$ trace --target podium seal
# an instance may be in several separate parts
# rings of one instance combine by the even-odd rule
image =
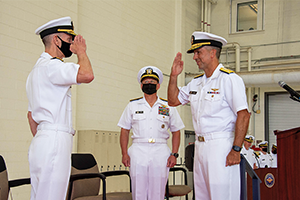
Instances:
[[[275,182],[275,178],[273,174],[271,173],[267,173],[264,179],[264,181],[265,185],[269,188],[272,188],[274,186]]]

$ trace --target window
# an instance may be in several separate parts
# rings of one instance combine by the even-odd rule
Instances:
[[[253,2],[242,3],[238,3],[237,6],[237,28],[236,30],[237,32],[247,30],[257,30],[257,10],[258,12],[257,5],[257,1],[253,1]]]
[[[258,30],[263,30],[263,18],[264,0],[251,1],[247,0],[231,0],[231,10],[230,33],[247,32]]]

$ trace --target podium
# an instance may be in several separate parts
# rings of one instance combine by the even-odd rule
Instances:
[[[279,200],[278,195],[278,181],[277,168],[261,168],[254,170],[262,182],[261,181],[260,188],[260,199],[263,200],[271,200],[269,199],[275,200]],[[247,177],[247,200],[251,200],[253,199],[252,188],[252,180],[248,174]]]
[[[300,186],[299,182],[300,178],[300,127],[295,128],[283,131],[273,131],[277,137],[277,147],[278,177],[278,199],[282,199],[289,200],[299,199],[300,193]]]

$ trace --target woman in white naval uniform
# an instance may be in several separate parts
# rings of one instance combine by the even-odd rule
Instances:
[[[88,83],[92,81],[94,77],[92,68],[86,52],[86,45],[83,37],[74,33],[70,16],[53,20],[36,29],[36,34],[40,35],[45,46],[45,50],[40,57],[28,77],[26,85],[27,96],[29,101],[28,114],[28,119],[31,131],[34,137],[29,148],[29,159],[31,183],[31,200],[64,200],[66,195],[71,166],[71,160],[72,142],[74,131],[72,127],[71,102],[71,85],[81,83]],[[77,54],[78,60],[78,64],[72,63],[63,63],[62,58],[71,56],[72,53]]]
[[[241,147],[245,136],[247,132],[250,114],[249,115],[244,83],[241,78],[230,70],[226,70],[219,62],[219,57],[222,46],[227,44],[225,38],[208,33],[195,31],[192,36],[191,47],[186,53],[194,53],[194,57],[199,69],[204,70],[204,73],[196,77],[186,86],[179,89],[177,86],[177,77],[183,70],[182,54],[178,53],[174,60],[170,76],[168,90],[168,99],[169,105],[173,106],[184,105],[190,102],[194,129],[196,136],[194,162],[194,187],[196,200],[236,200],[240,198],[240,175],[239,168]]]
[[[183,123],[176,109],[168,106],[167,101],[162,99],[157,96],[156,92],[159,88],[163,78],[161,71],[157,68],[152,66],[148,66],[141,69],[138,74],[138,80],[144,93],[144,97],[132,100],[130,102],[125,109],[118,124],[121,128],[120,143],[122,151],[122,161],[125,166],[130,168],[130,173],[132,185],[132,194],[133,200],[164,200],[165,188],[169,172],[169,168],[175,166],[180,140],[180,129],[184,128]],[[167,140],[169,136],[168,128],[172,133],[172,154],[167,144]],[[127,151],[129,135],[131,128],[133,133],[132,139],[133,143]]]

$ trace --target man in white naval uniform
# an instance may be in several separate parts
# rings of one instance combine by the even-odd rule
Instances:
[[[31,200],[64,200],[66,195],[71,166],[71,159],[72,143],[74,132],[72,127],[71,102],[71,85],[91,82],[94,78],[92,67],[86,52],[86,45],[85,41],[81,35],[76,35],[70,17],[61,18],[53,20],[43,25],[36,30],[36,34],[40,35],[45,47],[45,52],[42,53],[28,77],[26,85],[27,96],[29,101],[28,112],[28,120],[33,137],[29,150],[29,159],[31,183]],[[78,63],[68,63],[63,62],[62,58],[71,56],[73,52],[78,58]]]
[[[267,152],[268,144],[268,142],[266,141],[264,141],[258,144],[258,145],[260,149],[259,156],[259,167],[262,168],[270,168],[272,164],[272,159],[271,155]]]
[[[185,127],[176,109],[168,106],[167,101],[157,96],[157,92],[163,80],[162,72],[157,68],[153,66],[146,66],[140,70],[137,77],[142,89],[144,93],[144,97],[131,100],[125,109],[119,121],[118,126],[121,127],[120,142],[122,153],[122,162],[126,167],[130,167],[130,173],[132,185],[132,194],[133,200],[163,200],[165,195],[165,188],[169,173],[169,168],[173,167],[176,163],[180,141],[180,129]],[[172,134],[172,152],[167,145],[167,140],[169,136],[168,128]],[[131,129],[133,133],[132,138],[132,145],[128,148],[129,133]]]
[[[275,144],[273,144],[272,147],[270,154],[271,158],[271,167],[273,168],[277,168],[277,145]]]
[[[253,149],[250,148],[252,143],[254,140],[254,136],[250,135],[246,135],[245,139],[244,140],[244,144],[241,151],[241,155],[242,153],[250,165],[253,169],[257,169],[258,168],[256,163],[256,159]]]
[[[199,69],[204,70],[204,73],[196,77],[186,86],[179,89],[177,86],[177,76],[182,73],[183,67],[182,55],[179,51],[175,57],[171,71],[168,89],[168,101],[170,106],[184,105],[190,102],[194,129],[196,134],[194,164],[194,184],[196,200],[218,200],[222,199],[231,200],[236,200],[240,198],[240,172],[239,168],[241,147],[248,128],[250,115],[248,111],[248,108],[243,80],[236,74],[232,71],[224,69],[223,65],[219,63],[219,58],[222,46],[226,45],[226,40],[219,36],[208,33],[195,31],[192,36],[191,47],[186,53],[194,53],[194,57]]]

